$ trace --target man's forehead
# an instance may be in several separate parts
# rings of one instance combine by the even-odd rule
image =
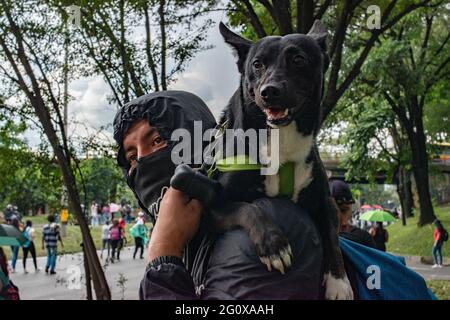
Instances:
[[[135,121],[127,131],[124,136],[124,143],[125,145],[128,141],[137,139],[143,135],[145,135],[154,131],[156,131],[156,128],[152,127],[148,121],[147,119],[142,119]]]

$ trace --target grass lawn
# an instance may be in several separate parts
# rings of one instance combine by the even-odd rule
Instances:
[[[79,226],[75,225],[69,225],[67,229],[67,237],[63,238],[64,248],[64,252],[65,254],[80,252],[81,250],[80,244],[82,240],[81,232]],[[46,222],[46,216],[39,216],[37,217],[24,217],[23,221],[29,220],[33,221],[33,226],[36,231],[36,235],[35,244],[38,257],[39,256],[46,256],[46,249],[42,250],[41,244],[42,238],[42,231],[43,227]],[[97,249],[101,249],[101,226],[97,227],[91,229],[91,234],[94,241],[96,245]],[[129,229],[131,228],[132,224],[126,224],[126,235],[127,241],[126,245],[134,245],[134,240],[129,233]],[[8,246],[3,248],[9,260],[11,257],[11,251]],[[19,255],[19,259],[22,258],[23,253],[21,248]],[[61,248],[58,244],[58,250],[61,254]]]
[[[417,225],[418,217],[416,212],[415,217],[407,219],[407,225],[403,227],[400,220],[387,228],[389,235],[389,241],[387,244],[387,250],[394,253],[406,255],[413,255],[425,257],[430,257],[433,243],[433,235],[434,225],[429,225],[419,228]],[[450,206],[442,206],[438,207],[435,207],[435,213],[438,218],[443,224],[446,229],[450,231]],[[448,242],[443,245],[443,255],[448,258],[450,258],[450,243]]]
[[[446,280],[428,280],[427,283],[428,286],[437,297],[438,299],[443,300],[450,300],[450,281]]]

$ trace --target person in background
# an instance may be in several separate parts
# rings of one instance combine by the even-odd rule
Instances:
[[[124,213],[121,213],[121,216],[118,221],[119,223],[119,225],[124,231],[126,227],[126,222],[125,215]]]
[[[383,224],[382,222],[376,222],[376,224],[371,227],[369,231],[369,233],[373,238],[375,242],[376,246],[376,248],[380,250],[385,252],[386,250],[386,244],[389,240],[389,236],[388,231],[384,229]]]
[[[99,225],[98,206],[97,204],[94,200],[91,205],[91,224],[94,228],[95,227]]]
[[[116,249],[117,251],[117,261],[120,261],[120,249],[121,251],[120,243],[122,239],[123,235],[123,231],[119,224],[118,220],[114,219],[112,222],[112,226],[110,229],[109,236],[111,248],[111,263],[114,263],[116,256]]]
[[[56,265],[57,247],[57,243],[59,239],[62,249],[64,249],[64,245],[59,231],[59,226],[55,222],[55,217],[52,215],[48,215],[47,219],[49,223],[44,226],[43,229],[42,246],[42,250],[47,249],[47,262],[45,270],[46,273],[50,273],[52,275],[56,274],[55,269]]]
[[[118,221],[119,223],[119,227],[121,228],[122,234],[121,238],[119,242],[118,248],[118,252],[121,251],[124,246],[125,244],[126,246],[127,240],[125,231],[126,229],[126,222],[124,214],[122,212],[121,217]]]
[[[101,205],[99,204],[97,204],[97,214],[99,222],[100,223],[104,224],[105,221],[104,220],[102,209],[103,209]]]
[[[334,199],[338,209],[339,215],[338,214],[339,228],[339,235],[349,240],[354,241],[367,246],[374,248],[376,248],[376,244],[371,236],[368,232],[364,230],[354,226],[351,224],[352,216],[352,206],[355,202],[350,189],[346,183],[342,181],[338,180],[330,180],[330,192],[333,199]]]
[[[61,227],[60,231],[61,235],[62,238],[67,237],[67,229],[69,221],[69,211],[67,207],[63,207],[60,211],[60,216]]]
[[[435,226],[433,238],[434,242],[433,243],[432,254],[434,262],[434,264],[431,268],[441,268],[443,263],[442,248],[444,241],[444,234],[445,230],[440,220],[436,219],[433,223]]]
[[[20,246],[11,246],[12,256],[11,267],[12,265],[12,273],[15,273],[16,271],[16,265],[19,252]],[[22,232],[20,224],[20,222],[17,216],[13,215],[11,218],[10,223],[12,226],[21,232]]]
[[[8,265],[6,256],[2,248],[0,246],[0,300],[20,300],[19,292],[18,289],[12,282],[9,278]]]
[[[110,213],[109,206],[106,204],[105,204],[102,209],[102,213],[104,222],[105,223],[108,221],[110,221]],[[112,222],[112,219],[111,220]]]
[[[125,218],[127,223],[131,223],[132,222],[132,218],[131,214],[132,210],[131,206],[129,204],[125,204],[124,207]]]
[[[102,227],[102,242],[101,257],[103,260],[103,252],[106,247],[107,250],[107,255],[106,260],[108,260],[110,255],[110,228],[108,220]]]
[[[23,245],[23,263],[24,273],[28,273],[26,269],[26,262],[28,255],[28,253],[31,253],[35,269],[35,273],[39,271],[39,268],[37,266],[36,251],[34,241],[36,236],[35,231],[35,230],[32,226],[32,222],[31,220],[27,220],[25,229],[23,232],[24,238],[25,236],[26,241]]]
[[[135,241],[135,248],[133,256],[133,259],[135,259],[137,253],[140,248],[140,259],[143,259],[144,246],[146,246],[148,241],[147,234],[148,231],[145,225],[144,214],[141,212],[139,212],[139,216],[134,226],[130,229],[130,233],[134,239]]]
[[[136,223],[140,222],[145,224],[145,214],[141,211],[139,211],[138,216],[135,220],[135,224]]]

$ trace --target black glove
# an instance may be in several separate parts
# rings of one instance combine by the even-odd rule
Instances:
[[[193,169],[186,164],[178,165],[170,182],[170,186],[185,193],[191,198],[199,200],[205,207],[209,207],[217,203],[222,187],[217,181],[208,178],[202,171]]]

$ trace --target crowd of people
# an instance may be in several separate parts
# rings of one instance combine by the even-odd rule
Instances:
[[[41,272],[37,259],[37,233],[32,220],[22,220],[22,216],[15,210],[13,206],[8,206],[4,213],[0,213],[0,223],[9,225],[15,228],[22,234],[25,241],[21,246],[10,246],[11,254],[11,260],[9,264],[5,252],[0,245],[0,300],[6,298],[11,299],[15,297],[18,298],[18,290],[11,280],[9,275],[16,273],[16,269],[20,251],[22,250],[23,254],[22,264],[24,274],[29,273],[27,266],[28,257],[31,256],[35,273]],[[120,261],[120,253],[123,247],[127,244],[126,231],[126,224],[133,221],[131,206],[127,205],[120,212],[120,218],[114,218],[114,212],[109,211],[109,206],[102,206],[102,215],[93,215],[89,218],[92,229],[101,226],[101,242],[99,245],[101,259],[112,263]],[[57,222],[57,216],[51,214],[47,216],[47,222],[42,228],[41,249],[46,250],[47,256],[45,268],[45,273],[49,275],[55,275],[58,252],[58,244],[64,251],[64,245],[63,238],[61,234],[61,227]],[[147,228],[145,221],[145,213],[139,212],[134,222],[133,226],[129,229],[129,233],[134,240],[135,244],[133,258],[134,260],[139,252],[139,259],[144,259],[144,249],[147,245],[150,236],[151,228]],[[94,201],[92,205],[97,209],[97,205]]]
[[[384,223],[380,221],[376,222],[372,222],[361,224],[358,218],[360,213],[352,211],[352,206],[355,202],[351,194],[351,190],[344,181],[334,180],[330,182],[330,189],[332,197],[334,198],[339,209],[339,215],[340,235],[370,247],[386,252],[387,250],[386,244],[389,240],[389,233],[386,229]],[[436,219],[433,224],[434,226],[432,253],[433,263],[432,268],[442,268],[443,264],[443,259],[442,250],[444,242],[448,240],[448,233],[444,227],[440,220]]]
[[[112,263],[120,261],[120,253],[127,241],[126,234],[126,224],[127,224],[133,221],[132,210],[131,206],[127,204],[123,205],[120,210],[112,212],[110,206],[106,205],[100,206],[93,200],[91,207],[90,214],[90,219],[91,227],[95,228],[101,226],[101,250],[100,257]],[[141,210],[135,219],[134,224],[130,229],[129,232],[135,243],[135,250],[133,256],[134,260],[139,249],[140,251],[140,259],[144,259],[144,249],[147,245],[151,230],[146,227],[145,220],[145,215]],[[114,218],[115,213],[120,214],[120,218]],[[104,256],[104,251],[106,251],[106,256]]]

